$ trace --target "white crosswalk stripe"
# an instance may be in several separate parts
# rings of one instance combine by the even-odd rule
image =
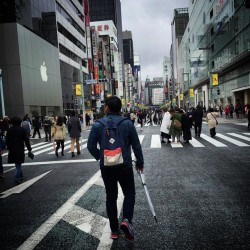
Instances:
[[[194,138],[191,138],[193,139],[189,141],[192,146],[195,147],[206,147],[204,145]]]
[[[149,147],[154,148],[161,148],[161,142],[160,135],[152,135],[151,140],[151,146]]]
[[[70,144],[64,147],[64,151],[66,152],[67,150],[68,149],[71,147],[70,142],[71,141],[69,141],[65,142],[65,146],[67,144]],[[52,151],[47,154],[55,154],[55,152],[53,149]],[[87,144],[83,144],[83,149],[87,147]],[[81,140],[84,142],[88,140],[86,139]],[[61,152],[61,148],[57,151],[60,152]],[[71,153],[71,151],[69,151],[66,153]],[[80,144],[80,148],[81,150],[81,146]]]
[[[228,146],[218,141],[217,140],[210,137],[204,134],[201,134],[201,138],[205,139],[207,141],[217,147],[226,147]]]
[[[179,142],[172,142],[171,145],[172,148],[183,148],[182,144]]]
[[[250,146],[250,145],[247,144],[234,139],[226,136],[219,133],[216,133],[216,136],[232,143],[238,146],[242,147],[246,147]]]
[[[245,136],[234,133],[227,133],[230,135],[244,140],[249,141],[250,141],[250,138]]]

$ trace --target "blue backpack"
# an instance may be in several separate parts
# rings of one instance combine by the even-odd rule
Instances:
[[[120,117],[122,118],[116,121],[115,122],[112,118],[108,118],[106,117],[95,121],[101,123],[104,127],[102,134],[102,139],[100,147],[100,149],[103,155],[103,162],[104,166],[112,166],[123,165],[124,161],[126,157],[126,151],[124,150],[125,144],[123,137],[119,129],[119,124],[123,121],[129,119],[126,117]]]

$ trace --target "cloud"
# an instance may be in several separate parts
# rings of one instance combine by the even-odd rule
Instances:
[[[184,8],[188,6],[188,0],[121,0],[123,30],[129,30],[132,32],[133,40],[134,52],[140,54],[142,80],[145,80],[148,75],[151,80],[155,77],[163,77],[163,58],[170,55],[171,39],[172,41],[171,32],[171,23],[173,19],[174,9],[177,8]]]

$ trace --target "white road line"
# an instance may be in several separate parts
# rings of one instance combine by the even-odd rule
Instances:
[[[245,136],[240,135],[235,133],[226,133],[228,134],[235,137],[248,141],[250,141],[250,138]]]
[[[183,148],[182,144],[179,142],[171,142],[171,147],[174,148]]]
[[[139,137],[140,143],[141,145],[144,139],[145,135],[138,135]]]
[[[136,127],[138,128],[142,125],[139,124],[137,124]]]
[[[79,200],[89,189],[99,178],[101,174],[99,169],[99,171],[97,171],[95,175],[90,179],[72,196],[46,221],[17,249],[22,250],[27,250],[34,249],[45,237],[50,231],[66,214],[72,210],[75,205]]]
[[[64,147],[64,151],[65,151],[71,147],[71,145],[68,145]],[[81,143],[80,145],[80,150],[81,150],[85,148],[87,147],[87,144],[83,144],[83,148],[81,149]],[[48,153],[49,154],[55,154],[55,151],[54,150]],[[61,146],[58,151],[60,154],[61,150]],[[87,139],[83,139],[83,142],[87,141]],[[67,152],[67,153],[71,153],[71,150]],[[76,146],[75,147],[76,149]]]
[[[206,147],[204,145],[194,138],[191,138],[193,139],[188,142],[194,147]]]
[[[26,166],[41,165],[47,165],[62,164],[71,163],[69,164],[78,163],[94,162],[97,160],[93,159],[77,159],[79,160],[75,159],[77,160],[63,160],[51,161],[37,162],[33,162],[23,163],[22,166]],[[3,164],[3,167],[10,167],[15,166],[15,164]]]
[[[216,136],[232,143],[238,146],[243,147],[249,147],[250,145],[247,144],[234,139],[226,136],[219,133],[216,133]]]
[[[154,148],[161,148],[161,144],[160,135],[152,135],[151,140],[151,146],[149,147]]]
[[[226,147],[228,146],[224,144],[208,136],[204,134],[201,134],[201,138],[205,139],[207,141],[217,147]]]
[[[242,133],[249,136],[250,136],[250,133]]]

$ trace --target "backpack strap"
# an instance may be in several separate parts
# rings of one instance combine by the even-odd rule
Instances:
[[[105,117],[97,120],[95,121],[98,122],[105,126],[106,126],[109,120],[109,118]],[[119,126],[121,122],[125,120],[130,120],[126,117],[121,117],[117,122],[113,120],[116,126]]]

